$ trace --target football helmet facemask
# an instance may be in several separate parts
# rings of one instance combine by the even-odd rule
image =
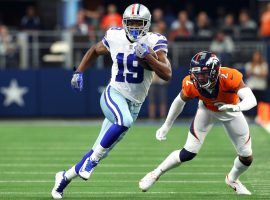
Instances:
[[[151,24],[151,16],[150,12],[147,7],[141,4],[132,4],[125,9],[123,16],[122,24],[128,38],[133,42],[137,41],[148,32]]]

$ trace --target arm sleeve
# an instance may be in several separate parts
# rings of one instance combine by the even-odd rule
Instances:
[[[103,45],[107,48],[108,51],[110,51],[109,38],[109,30],[108,30],[102,40]]]
[[[228,90],[237,91],[241,82],[243,77],[242,72],[241,74],[238,70],[234,69],[231,69],[231,71],[228,76],[229,76],[226,82],[226,84],[228,88]]]
[[[172,103],[170,108],[166,119],[164,124],[169,127],[171,127],[173,124],[175,120],[179,115],[182,111],[185,105],[185,101],[183,101],[180,95],[180,94],[174,99],[173,103]]]
[[[157,33],[153,33],[152,35],[153,43],[154,41],[153,46],[153,50],[156,52],[160,50],[161,50],[167,53],[168,51],[168,42],[166,37],[162,35]]]
[[[189,79],[189,76],[187,76],[183,79],[182,84],[182,91],[185,96],[192,99],[192,98],[196,98],[196,96],[197,96],[195,91],[194,88],[193,82]]]
[[[249,110],[257,105],[257,101],[253,93],[249,87],[245,87],[240,89],[239,89],[237,93],[237,94],[242,100],[241,102],[237,104],[239,107],[241,111],[245,111]]]

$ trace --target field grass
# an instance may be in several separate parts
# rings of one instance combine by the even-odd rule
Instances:
[[[159,142],[155,140],[154,134],[158,126],[137,126],[133,127],[125,137],[110,154],[96,169],[90,181],[85,182],[78,178],[71,183],[65,192],[65,199],[148,199],[220,199],[270,199],[270,135],[258,126],[251,126],[254,157],[254,163],[248,172],[241,177],[242,182],[250,189],[253,195],[249,197],[240,197],[234,194],[234,191],[227,187],[224,182],[225,175],[230,169],[236,155],[232,145],[222,126],[215,126],[208,136],[200,153],[192,162],[186,163],[164,175],[160,179],[149,192],[143,193],[138,189],[138,182],[144,175],[155,167],[173,150],[180,148],[185,142],[188,129],[187,125],[175,126],[171,131],[166,142]],[[38,200],[51,199],[50,193],[54,183],[54,176],[56,172],[68,168],[78,161],[85,152],[90,148],[99,133],[99,126],[90,126],[69,124],[64,126],[59,124],[43,125],[33,124],[29,122],[25,124],[0,124],[0,199],[9,200],[33,199]]]

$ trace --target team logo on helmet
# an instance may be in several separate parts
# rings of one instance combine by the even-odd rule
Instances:
[[[204,51],[198,53],[191,59],[190,68],[190,73],[191,79],[193,82],[196,88],[201,88],[205,89],[212,88],[217,82],[219,73],[219,69],[221,65],[219,60],[217,56],[211,52]]]

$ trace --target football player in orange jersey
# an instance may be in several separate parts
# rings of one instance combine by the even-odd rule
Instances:
[[[166,136],[178,115],[182,112],[184,106],[187,101],[194,98],[198,98],[199,102],[198,109],[190,128],[186,143],[182,149],[173,151],[159,166],[139,181],[139,186],[142,191],[147,191],[158,179],[162,174],[175,167],[180,165],[184,162],[191,160],[197,155],[202,145],[207,134],[213,125],[214,121],[218,121],[222,122],[228,134],[234,145],[238,155],[235,159],[232,169],[225,178],[225,183],[235,190],[237,194],[241,194],[250,195],[251,193],[238,179],[240,175],[246,171],[253,161],[251,145],[251,141],[248,124],[242,112],[250,109],[256,105],[257,101],[250,88],[245,85],[242,79],[242,74],[235,69],[222,67],[219,60],[216,55],[210,52],[204,51],[198,53],[192,58],[190,66],[190,74],[183,79],[181,92],[175,99],[172,104],[165,122],[162,126],[156,133],[157,140],[166,140]]]

